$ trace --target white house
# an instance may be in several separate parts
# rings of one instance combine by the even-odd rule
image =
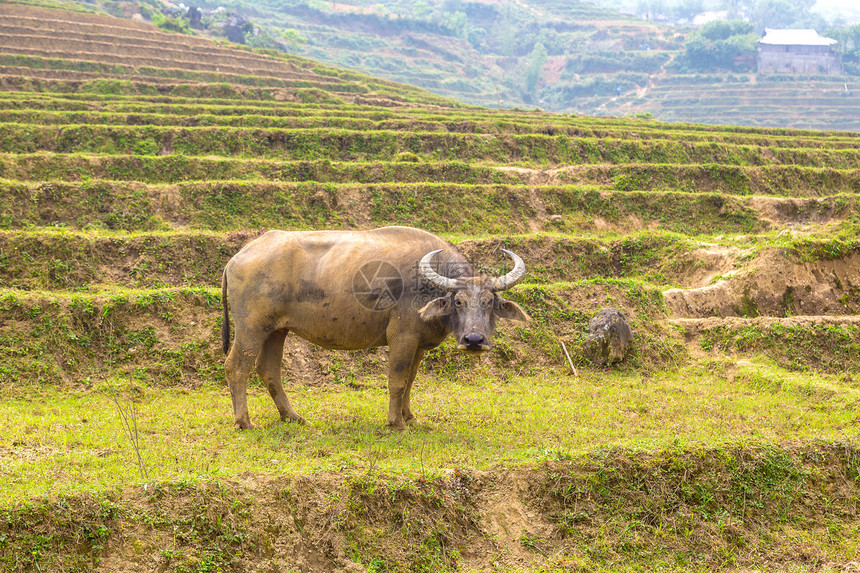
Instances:
[[[821,36],[814,29],[772,29],[766,28],[765,33],[758,43],[757,54],[757,73],[823,74],[841,74],[841,55],[832,48],[838,41]]]

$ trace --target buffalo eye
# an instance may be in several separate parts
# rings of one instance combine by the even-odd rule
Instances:
[[[460,299],[455,298],[455,307],[460,308],[462,308],[464,305],[463,301]]]

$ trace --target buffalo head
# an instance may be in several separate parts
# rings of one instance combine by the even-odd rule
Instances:
[[[531,320],[520,306],[513,302],[503,299],[498,293],[513,287],[525,276],[525,265],[521,258],[509,251],[502,249],[514,262],[514,268],[508,273],[500,277],[476,276],[470,277],[450,278],[437,273],[431,266],[431,259],[443,249],[437,249],[426,254],[419,263],[419,272],[431,286],[448,294],[430,301],[418,311],[421,318],[426,321],[437,319],[443,319],[447,321],[457,341],[457,349],[478,354],[490,350],[490,339],[495,329],[496,318],[502,318],[520,321]]]

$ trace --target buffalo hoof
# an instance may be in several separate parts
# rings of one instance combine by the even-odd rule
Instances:
[[[253,429],[255,426],[249,421],[236,421],[234,424],[236,428],[242,430],[249,429]]]
[[[298,415],[292,416],[285,416],[281,417],[281,421],[291,423],[295,423],[304,425],[308,423],[304,418]]]
[[[390,429],[394,431],[404,431],[406,428],[406,424],[402,421],[397,422],[399,423],[393,423],[389,422],[388,425],[389,429]]]

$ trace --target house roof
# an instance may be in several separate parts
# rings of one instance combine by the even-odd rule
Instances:
[[[760,44],[776,45],[795,45],[818,46],[829,46],[838,43],[837,40],[821,36],[813,29],[775,29],[765,28],[765,34],[759,41]]]

